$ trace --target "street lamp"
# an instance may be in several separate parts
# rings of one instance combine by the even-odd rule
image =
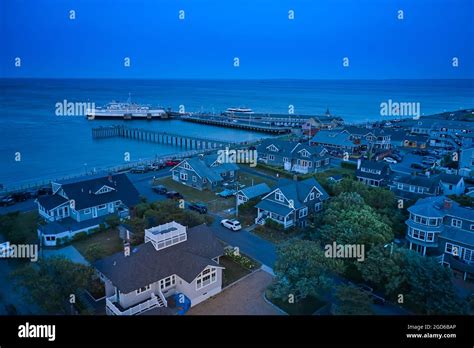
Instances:
[[[393,245],[394,247],[394,243],[392,240],[392,242],[385,245],[384,244],[384,248],[388,248],[386,247],[390,246],[390,257],[391,257],[393,253],[393,248],[394,250]]]

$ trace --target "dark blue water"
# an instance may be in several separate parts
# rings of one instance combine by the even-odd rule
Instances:
[[[170,107],[176,111],[181,104],[185,106],[186,111],[222,111],[231,106],[247,106],[257,112],[288,113],[288,105],[293,105],[297,114],[322,114],[329,108],[331,113],[342,117],[348,122],[358,122],[380,119],[380,103],[388,100],[420,103],[422,114],[427,115],[444,111],[474,106],[474,95],[473,80],[328,81],[292,80],[242,80],[238,81],[186,80],[38,80],[20,79],[16,80],[0,79],[0,183],[7,185],[33,182],[37,179],[54,178],[98,168],[124,163],[124,152],[130,152],[132,161],[164,154],[176,153],[178,149],[174,147],[120,139],[92,140],[90,128],[102,125],[122,123],[124,121],[87,121],[84,117],[55,116],[55,104],[64,100],[72,102],[95,102],[97,107],[115,99],[125,101],[130,93],[134,102]],[[127,121],[128,125],[184,134],[198,135],[222,139],[249,140],[265,136],[259,133],[189,123],[173,120],[169,121]],[[16,153],[21,154],[21,161],[15,161]]]

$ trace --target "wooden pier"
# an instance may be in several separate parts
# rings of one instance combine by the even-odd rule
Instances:
[[[245,121],[240,121],[234,122],[224,119],[220,119],[216,117],[211,118],[187,115],[182,115],[180,119],[184,121],[206,124],[219,126],[232,128],[236,128],[243,129],[251,131],[268,133],[277,134],[284,134],[291,133],[291,127],[279,127],[268,125],[261,123],[251,122],[245,123]]]
[[[119,125],[115,126],[92,128],[92,135],[94,139],[108,138],[113,137],[119,137],[173,146],[188,150],[211,150],[225,147],[246,145],[249,142],[241,142],[227,141],[202,137],[196,137],[165,132],[161,132],[139,128],[132,128]]]

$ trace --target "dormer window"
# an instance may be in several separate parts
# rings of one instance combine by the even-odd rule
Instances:
[[[99,190],[95,192],[96,195],[101,194],[107,193],[113,191],[113,189],[107,186],[103,186],[103,187],[99,189]]]
[[[311,192],[310,196],[310,200],[313,200],[315,197],[315,193],[313,192]]]
[[[277,147],[276,146],[272,144],[273,145],[268,146],[267,148],[268,150],[273,152],[277,152],[279,151]]]
[[[190,170],[192,169],[190,165],[188,163],[185,163],[181,166],[185,169]]]
[[[284,202],[284,195],[279,192],[276,192],[275,194],[275,198],[277,201]]]

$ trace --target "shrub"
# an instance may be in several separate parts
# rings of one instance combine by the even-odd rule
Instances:
[[[87,237],[88,236],[87,232],[83,231],[77,233],[72,237],[72,241],[78,241],[83,239]]]
[[[111,215],[113,216],[108,216],[105,220],[106,224],[111,228],[115,228],[120,224],[120,220],[118,216],[116,215]]]

